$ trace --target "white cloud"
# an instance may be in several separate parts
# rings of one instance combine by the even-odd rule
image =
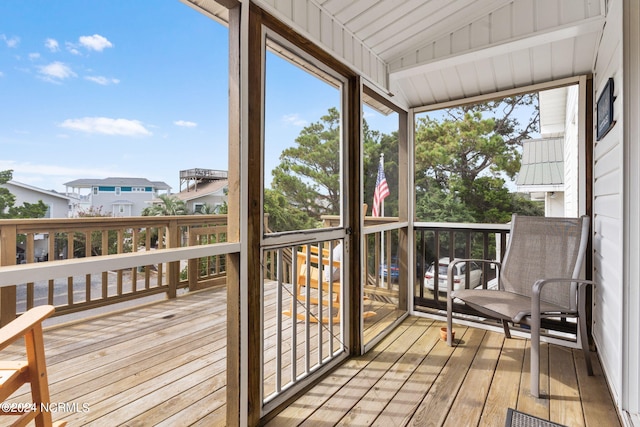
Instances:
[[[65,46],[68,52],[69,52],[74,55],[81,55],[80,51],[78,50],[76,45],[70,42],[65,42]]]
[[[120,119],[116,119],[104,117],[86,117],[79,119],[67,119],[58,126],[72,130],[93,134],[132,136],[149,136],[153,134],[146,129],[142,123],[136,120]]]
[[[59,45],[56,39],[48,38],[45,41],[45,46],[48,50],[52,52],[56,52],[59,51]]]
[[[111,42],[103,36],[96,34],[92,36],[81,36],[79,39],[80,44],[89,50],[92,50],[100,52],[106,48],[110,48],[113,46]]]
[[[301,118],[300,118],[299,114],[296,113],[292,114],[285,115],[281,118],[286,124],[290,124],[295,126],[302,127],[307,125],[307,121]]]
[[[1,70],[0,73],[0,78],[4,77],[4,74]]]
[[[39,72],[44,80],[55,83],[59,83],[63,80],[69,78],[76,77],[77,75],[70,67],[63,63],[58,61],[56,61],[47,65],[39,67]]]
[[[20,38],[16,36],[14,36],[10,37],[10,38],[3,34],[0,34],[0,39],[4,41],[9,48],[16,48],[20,42]]]
[[[41,57],[40,53],[35,52],[33,53],[29,53],[29,55],[28,55],[30,60],[36,60],[40,58]]]
[[[176,121],[173,123],[177,126],[186,127],[196,127],[197,125],[197,123],[189,121],[180,120]]]
[[[121,80],[113,78],[109,78],[102,76],[86,76],[85,79],[91,81],[100,85],[103,85],[118,84]]]

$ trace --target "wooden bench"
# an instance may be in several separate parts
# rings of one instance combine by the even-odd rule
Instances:
[[[26,353],[26,361],[0,361],[0,401],[4,401],[25,384],[30,384],[32,400],[28,404],[12,403],[3,404],[0,416],[18,418],[10,426],[24,426],[34,420],[36,426],[48,427],[53,425],[61,427],[67,424],[61,421],[53,424],[51,413],[46,407],[50,402],[44,350],[42,322],[54,312],[54,307],[49,305],[35,307],[31,309],[0,329],[0,351],[19,339],[24,338]],[[8,425],[1,421],[1,425]],[[5,411],[5,406],[10,410]]]
[[[340,321],[341,293],[341,283],[339,279],[330,280],[334,270],[340,271],[340,260],[331,259],[329,249],[323,247],[321,257],[317,246],[303,246],[296,254],[296,278],[291,310],[282,311],[284,315],[293,316],[293,303],[297,302],[299,310],[304,312],[296,312],[296,319],[306,321],[307,295],[309,299],[309,305],[318,307],[318,311],[327,306],[329,314],[323,312],[322,323],[328,323],[331,317],[332,322],[336,323]],[[319,321],[319,314],[310,313],[309,320],[315,323]],[[363,312],[363,318],[373,317],[376,313],[371,311]],[[321,263],[322,269],[318,268]]]

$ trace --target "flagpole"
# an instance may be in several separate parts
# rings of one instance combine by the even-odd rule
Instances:
[[[381,265],[384,269],[384,258],[385,246],[384,241],[385,233],[383,230],[381,233]],[[384,217],[384,197],[381,202],[380,215],[382,217]],[[384,168],[384,153],[380,153],[380,167]],[[387,279],[390,279],[390,266],[387,266]],[[383,286],[384,284],[384,275],[383,278]]]

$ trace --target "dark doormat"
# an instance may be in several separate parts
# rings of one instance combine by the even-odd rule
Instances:
[[[567,427],[560,424],[554,423],[547,420],[523,413],[513,409],[509,408],[507,412],[507,415],[505,423],[505,427]]]

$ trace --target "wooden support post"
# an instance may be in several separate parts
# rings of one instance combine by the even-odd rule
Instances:
[[[244,393],[246,397],[246,426],[257,426],[260,422],[262,403],[262,378],[261,374],[262,330],[261,301],[262,278],[261,258],[262,220],[263,222],[261,200],[263,171],[262,154],[262,128],[263,110],[262,89],[263,77],[262,40],[262,12],[250,2],[249,7],[247,67],[248,66],[247,87],[242,87],[242,92],[247,91],[248,124],[247,135],[248,158],[246,166],[250,173],[248,177],[247,192],[241,195],[248,205],[246,245],[247,269],[246,286],[246,304],[241,304],[241,310],[247,310],[240,320],[246,319],[246,346],[243,351],[247,361],[246,386]]]
[[[349,271],[345,271],[348,287],[345,291],[349,294],[349,307],[351,314],[347,320],[350,339],[348,345],[350,354],[355,356],[363,353],[362,309],[361,305],[362,299],[362,291],[365,284],[361,259],[361,248],[364,243],[362,238],[363,208],[360,191],[362,175],[362,145],[361,136],[362,114],[361,78],[353,75],[349,80],[346,94],[347,98],[346,148],[347,154],[347,165],[345,178],[349,188],[354,190],[348,191],[346,203],[348,208],[346,221],[346,225],[352,232],[346,236],[345,241],[349,245],[348,260]]]
[[[197,288],[197,282],[199,278],[199,259],[195,258],[196,259],[189,259],[187,265],[188,263],[188,277],[189,291],[195,291]],[[198,244],[198,239],[197,235],[190,230],[189,234],[188,243],[189,246],[194,246]]]
[[[4,266],[16,264],[17,255],[16,250],[17,227],[14,225],[0,227],[0,265]],[[16,300],[17,294],[15,285],[0,288],[0,326],[4,326],[16,318]]]
[[[180,261],[176,261],[168,263],[167,274],[168,289],[167,293],[168,299],[176,298],[177,294],[177,287],[180,277]],[[167,233],[167,244],[168,248],[176,248],[180,247],[179,234],[179,227],[175,218],[169,221]]]
[[[241,71],[240,67],[241,51],[240,47],[241,39],[241,16],[242,6],[238,4],[229,9],[229,126],[228,207],[227,241],[232,242],[240,242],[241,188],[241,118]],[[241,289],[240,285],[241,259],[239,254],[227,255],[227,350],[226,425],[232,427],[241,426],[243,417],[242,392],[243,392],[242,379],[243,374],[242,357]]]

